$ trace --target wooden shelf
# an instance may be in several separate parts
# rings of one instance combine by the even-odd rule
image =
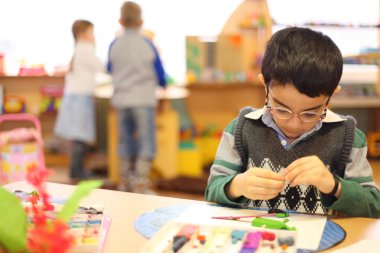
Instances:
[[[380,108],[380,98],[379,96],[373,97],[366,97],[360,96],[362,97],[332,97],[331,100],[331,104],[333,108]]]
[[[342,29],[380,29],[380,24],[349,24],[329,23],[317,23],[313,22],[297,23],[292,24],[288,23],[278,23],[274,21],[272,26],[279,26],[283,27],[294,26],[300,27],[319,28],[323,28]]]
[[[43,78],[52,79],[61,79],[65,77],[63,76],[51,76],[47,75],[37,76],[22,76],[14,75],[16,76],[12,75],[0,75],[0,78],[3,79],[9,78],[12,79],[14,78],[21,79],[19,78],[24,79],[39,79]]]
[[[208,88],[217,89],[229,89],[244,88],[248,87],[263,86],[258,82],[236,82],[232,83],[212,82],[206,82],[204,83],[198,82],[194,83],[191,83],[187,85],[186,84],[186,88],[195,89],[210,89]]]
[[[220,129],[223,129],[231,120],[235,118],[243,107],[248,106],[259,108],[264,105],[265,93],[265,89],[263,85],[248,83],[244,84],[240,83],[230,84],[224,84],[216,83],[212,84],[208,83],[207,84],[199,83],[186,86],[189,91],[189,96],[185,99],[186,107],[195,126],[204,127],[211,125],[216,126]]]

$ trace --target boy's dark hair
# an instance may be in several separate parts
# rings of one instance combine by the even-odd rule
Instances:
[[[72,26],[72,33],[75,40],[77,40],[79,35],[85,32],[88,28],[93,27],[93,23],[87,20],[75,20]]]
[[[280,85],[285,85],[287,82],[293,84],[299,92],[310,97],[316,97],[322,95],[331,96],[339,83],[342,74],[343,62],[341,52],[334,42],[327,36],[319,32],[306,28],[291,27],[276,32],[267,43],[266,50],[263,59],[261,70],[267,89],[271,84]]]

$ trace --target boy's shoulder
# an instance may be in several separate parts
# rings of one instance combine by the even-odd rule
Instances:
[[[330,115],[333,114],[335,118],[339,117],[341,119],[335,120],[327,120],[327,124],[332,124],[336,123],[339,124],[343,123],[344,127],[345,125],[346,133],[348,136],[352,136],[348,138],[353,138],[352,143],[352,147],[355,148],[362,148],[367,146],[366,136],[365,133],[355,126],[357,126],[357,121],[353,116],[349,115],[345,115],[337,114],[333,112],[329,111]]]
[[[237,117],[239,119],[249,118],[254,119],[259,119],[263,114],[265,109],[263,108],[260,109],[254,108],[250,106],[246,106],[246,107],[241,108]]]
[[[367,146],[367,142],[365,133],[359,129],[357,128],[355,128],[354,136],[353,147],[356,148],[362,148]]]
[[[258,109],[248,106],[241,108],[239,112],[239,117],[240,115],[244,116],[249,113],[257,110]]]
[[[247,115],[253,112],[262,113],[258,111],[262,110],[251,107],[247,106],[247,107],[242,108],[239,112],[238,116],[231,121],[229,123],[224,130],[226,132],[231,133],[229,134],[234,134],[236,126],[237,123],[245,120]]]

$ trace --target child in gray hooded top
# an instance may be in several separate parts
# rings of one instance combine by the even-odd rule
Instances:
[[[112,104],[117,109],[119,137],[119,151],[120,159],[121,181],[119,185],[120,190],[137,192],[142,193],[153,193],[150,189],[149,175],[156,150],[155,145],[155,117],[157,101],[156,102],[155,91],[157,86],[166,86],[166,80],[164,70],[157,50],[149,39],[145,38],[140,32],[143,21],[141,15],[142,12],[140,6],[133,2],[125,2],[121,8],[121,14],[119,22],[124,28],[124,32],[111,43],[109,51],[109,60],[108,69],[112,76],[114,88],[114,94],[112,98]]]

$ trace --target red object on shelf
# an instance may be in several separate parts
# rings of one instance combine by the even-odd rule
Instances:
[[[18,75],[21,76],[43,76],[48,74],[43,66],[39,66],[37,67],[20,67]]]
[[[57,97],[61,97],[63,96],[64,88],[63,86],[57,85],[45,85],[41,87],[40,91],[42,96]]]

